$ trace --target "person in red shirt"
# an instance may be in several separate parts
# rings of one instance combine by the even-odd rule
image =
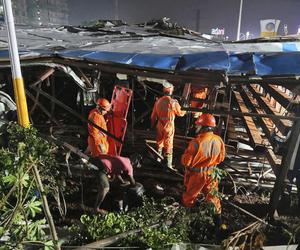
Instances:
[[[216,166],[224,160],[225,156],[225,146],[223,140],[219,136],[214,134],[213,130],[216,125],[215,118],[210,114],[203,114],[196,120],[196,125],[201,127],[200,131],[197,137],[190,141],[188,146],[181,158],[181,162],[185,168],[184,184],[186,189],[182,196],[182,202],[185,207],[193,207],[200,193],[204,194],[206,201],[212,203],[215,208],[215,213],[220,216],[221,212],[221,205],[219,197],[214,194],[218,191],[218,180],[212,179],[212,174],[215,170]]]
[[[173,141],[175,132],[175,128],[174,121],[176,116],[183,116],[187,113],[181,110],[181,107],[177,100],[171,97],[174,89],[173,85],[169,83],[165,83],[164,86],[163,91],[165,95],[157,100],[154,105],[154,107],[151,116],[151,125],[153,128],[157,122],[156,128],[157,134],[156,140],[157,144],[157,150],[161,156],[164,149],[164,155],[167,160],[167,167],[172,168],[173,148]]]
[[[131,163],[129,158],[119,156],[107,155],[101,155],[96,158],[91,159],[91,162],[99,168],[99,182],[97,198],[95,204],[95,212],[99,213],[103,213],[103,211],[100,207],[102,203],[110,189],[109,180],[109,176],[114,179],[115,179],[119,182],[121,186],[127,186],[129,185],[133,187],[136,183],[133,174],[133,167]],[[130,181],[125,181],[122,176],[126,177]]]
[[[107,154],[108,152],[109,146],[107,138],[107,135],[102,132],[98,129],[92,124],[88,123],[88,131],[89,135],[88,140],[88,147],[91,152],[92,157],[97,157],[103,154]],[[91,110],[87,119],[99,127],[107,131],[107,126],[106,121],[104,116],[110,111],[111,106],[108,100],[104,98],[101,98],[97,100],[97,105],[95,109]]]

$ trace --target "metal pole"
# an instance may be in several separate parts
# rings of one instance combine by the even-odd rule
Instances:
[[[115,0],[115,15],[114,16],[115,20],[119,20],[119,4],[118,0]]]
[[[196,14],[196,31],[199,32],[200,28],[200,9],[197,9]]]
[[[29,121],[27,105],[25,93],[24,84],[21,72],[20,62],[17,44],[15,29],[12,9],[11,0],[3,0],[4,9],[6,26],[7,26],[8,40],[10,56],[11,67],[13,80],[13,84],[15,99],[17,107],[18,121],[21,126],[25,127],[29,127]]]
[[[242,12],[243,4],[243,0],[240,0],[240,5],[239,14],[238,25],[237,32],[237,36],[236,40],[238,41],[240,40],[240,36],[241,22]]]

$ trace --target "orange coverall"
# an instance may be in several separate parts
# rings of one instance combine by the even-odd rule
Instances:
[[[193,98],[204,99],[202,100],[206,99],[207,93],[207,89],[205,88],[198,88],[196,87],[192,89],[192,96]],[[203,103],[201,103],[198,101],[192,101],[191,100],[190,107],[197,108],[201,108],[203,105]],[[202,113],[203,112],[193,112],[193,116],[194,118],[198,118]]]
[[[151,115],[151,122],[153,126],[157,121],[157,136],[156,140],[158,149],[164,148],[165,154],[172,154],[173,146],[173,141],[175,130],[174,120],[176,115],[179,116],[184,116],[186,112],[181,110],[181,107],[177,100],[174,99],[169,96],[163,96],[156,101]]]
[[[107,135],[103,133],[91,124],[88,124],[88,133],[89,131],[88,143],[91,153],[93,157],[97,157],[102,154],[107,154],[108,152],[109,145],[107,139]],[[99,113],[99,112],[96,108],[90,111],[88,119],[98,126],[107,131],[107,128],[106,121],[103,115]]]
[[[213,195],[213,191],[218,189],[218,180],[213,180],[210,175],[214,172],[213,167],[220,163],[224,160],[225,156],[225,148],[223,140],[217,135],[212,132],[205,132],[200,134],[190,142],[181,159],[181,163],[186,167],[185,171],[184,184],[187,190],[183,193],[182,200],[183,204],[187,207],[192,207],[196,201],[198,197],[201,192],[205,195],[206,202],[210,202],[214,204],[217,214],[221,214],[221,208],[220,199],[216,196]]]

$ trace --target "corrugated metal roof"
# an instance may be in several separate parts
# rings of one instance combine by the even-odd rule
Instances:
[[[300,42],[288,40],[287,42],[269,42],[265,40],[248,43],[221,43],[208,40],[187,30],[184,34],[176,36],[160,32],[150,27],[131,26],[123,25],[122,26],[105,28],[77,27],[42,28],[16,27],[21,60],[29,57],[38,59],[44,56],[52,56],[71,59],[82,59],[93,62],[102,63],[115,63],[119,65],[129,65],[133,67],[181,72],[200,69],[221,70],[230,75],[257,75],[261,76],[276,75],[300,75]],[[6,30],[3,27],[0,31],[1,40],[0,47],[0,61],[8,61]]]

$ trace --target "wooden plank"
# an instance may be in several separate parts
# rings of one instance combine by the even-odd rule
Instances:
[[[34,86],[35,86],[42,82],[52,75],[55,71],[55,69],[54,68],[50,68],[48,69],[41,75],[37,81],[30,85],[31,87]]]
[[[263,140],[261,136],[260,137],[260,133],[258,130],[252,117],[243,117],[243,119],[245,123],[245,127],[248,133],[249,138],[253,148],[260,147],[258,146],[263,146]],[[248,108],[244,104],[241,96],[239,92],[233,91],[233,97],[238,105],[241,112],[249,112]]]
[[[272,139],[271,141],[272,128],[269,123],[269,122],[268,118],[264,118],[258,117],[256,120],[259,126],[260,125],[263,130],[265,134],[268,139],[268,143],[272,145],[273,147],[276,146],[276,144],[275,146]],[[276,155],[272,149],[268,148],[266,150],[266,156],[270,165],[271,165],[272,169],[275,174],[277,173],[280,166],[281,160]],[[241,94],[245,102],[250,106],[254,113],[255,112],[259,112],[255,105],[251,102],[257,101],[255,99],[251,98],[247,95],[247,93],[244,88],[241,90]]]
[[[232,110],[229,111],[225,110],[221,110],[205,108],[195,108],[189,107],[191,108],[182,107],[182,110],[187,111],[196,112],[200,112],[214,114],[222,117],[226,116],[231,115],[235,117],[243,117],[247,116],[252,117],[266,117],[271,119],[275,121],[286,120],[292,121],[296,120],[300,120],[300,116],[294,116],[278,115],[270,113],[259,114],[255,113],[247,112],[240,112]]]
[[[292,97],[285,93],[279,90],[279,88],[275,85],[269,85],[264,83],[262,84],[261,84],[265,91],[271,95],[280,105],[286,109],[292,104],[294,105],[297,103],[293,102]]]
[[[272,167],[274,173],[277,174],[278,170],[279,172],[281,161],[281,159],[277,157],[273,151],[274,150],[272,150],[268,148],[266,152],[265,153],[269,163]]]
[[[191,83],[186,83],[184,86],[184,91],[183,89],[182,97],[184,101],[188,101],[191,91]]]
[[[272,126],[267,118],[257,117],[258,118],[254,121],[258,127],[261,127],[264,133],[267,138],[267,144],[270,145],[274,146],[276,145],[272,145],[273,140],[271,140],[271,136],[273,131]],[[257,109],[255,104],[257,104],[253,102],[256,101],[256,100],[248,96],[250,94],[245,90],[246,89],[242,87],[240,90],[240,93],[243,100],[247,107],[247,108],[252,110],[252,112],[259,113],[258,109]]]
[[[35,104],[48,116],[50,120],[54,122],[54,123],[60,127],[62,126],[56,119],[52,117],[52,116],[48,111],[41,103],[37,101],[33,95],[27,90],[25,90],[26,96],[28,96],[31,100],[35,101]]]
[[[265,112],[266,114],[277,115],[281,115],[276,111],[277,110],[269,105],[268,104],[268,100],[264,97],[259,94],[257,89],[255,87],[254,89],[252,85],[249,85],[248,88],[252,94],[255,99],[256,99],[258,103]],[[292,126],[292,122],[291,122],[287,120],[282,120],[284,119],[279,120],[270,118],[282,134],[286,135],[289,131],[291,126]]]
[[[173,72],[167,71],[165,72],[157,70],[140,68],[129,65],[125,66],[124,65],[120,66],[115,64],[107,64],[109,63],[100,64],[96,62],[89,61],[89,63],[84,62],[83,59],[74,60],[74,59],[51,58],[52,62],[66,65],[71,66],[83,68],[91,68],[98,69],[105,72],[118,73],[130,75],[143,76],[164,79],[171,81],[179,81],[188,82],[196,84],[200,82],[203,83],[203,86],[214,86],[219,85],[220,81],[224,81],[223,71],[219,70],[214,70],[214,71],[202,69],[197,70],[196,73],[192,71],[186,72],[180,72],[180,74],[174,74]]]
[[[228,124],[227,135],[230,139],[235,140],[239,139],[237,137],[237,135],[235,127],[234,121],[231,115],[230,117],[229,115],[228,120]]]

